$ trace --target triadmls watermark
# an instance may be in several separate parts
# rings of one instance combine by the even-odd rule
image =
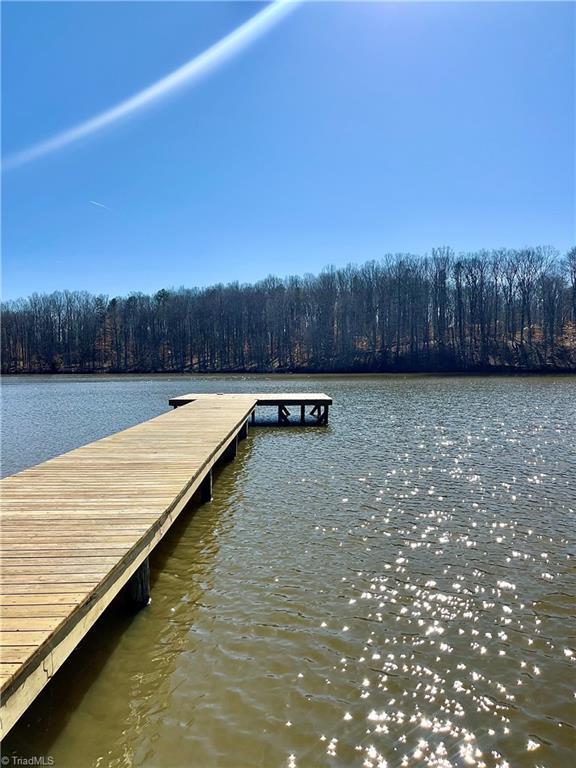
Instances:
[[[35,755],[26,757],[17,755],[2,755],[0,762],[2,766],[54,766],[55,762],[54,757],[49,755]]]

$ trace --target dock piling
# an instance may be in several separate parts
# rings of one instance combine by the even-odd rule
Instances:
[[[236,434],[227,447],[224,452],[222,456],[222,460],[226,462],[232,461],[236,457],[238,445],[238,434]]]
[[[212,493],[213,483],[213,472],[211,468],[204,478],[201,483],[200,488],[201,499],[202,503],[206,503],[211,501],[213,497]]]
[[[278,424],[284,425],[289,423],[289,419],[290,413],[288,409],[283,403],[278,406]]]
[[[130,578],[126,587],[129,603],[137,611],[147,606],[151,602],[150,591],[150,570],[149,559],[147,556],[134,574]]]

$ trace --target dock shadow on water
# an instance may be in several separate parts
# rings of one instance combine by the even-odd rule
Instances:
[[[137,615],[126,615],[116,603],[6,739],[5,754],[51,755],[59,768],[275,768],[402,768],[406,766],[502,768],[571,767],[575,743],[576,575],[575,567],[576,378],[422,378],[335,377],[309,389],[325,388],[334,398],[329,427],[255,429],[239,447],[237,460],[223,467],[214,485],[214,501],[183,517],[154,553],[152,604]],[[174,394],[174,381],[146,383],[165,399]],[[280,392],[303,384],[280,379],[257,384]],[[109,386],[117,399],[119,382],[99,384],[98,403],[105,403]],[[212,380],[217,392],[225,390],[227,380]]]

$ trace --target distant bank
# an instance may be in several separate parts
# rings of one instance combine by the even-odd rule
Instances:
[[[563,257],[549,247],[504,249],[457,255],[448,248],[434,249],[430,256],[390,255],[383,259],[341,269],[328,268],[316,276],[268,278],[255,284],[222,284],[205,288],[162,289],[152,296],[139,293],[114,298],[71,290],[38,295],[2,304],[1,352],[3,373],[366,373],[541,373],[576,372],[576,247]]]
[[[452,377],[521,376],[527,377],[567,375],[576,377],[576,365],[569,368],[556,368],[550,367],[539,369],[513,368],[492,368],[468,370],[406,370],[333,370],[329,371],[315,370],[300,370],[288,371],[284,370],[242,371],[233,370],[197,371],[165,371],[64,371],[37,371],[1,372],[4,378],[53,376],[90,378],[121,377],[138,377],[149,376],[156,377],[187,376],[220,377],[225,376],[246,378],[268,376],[280,379],[288,377],[333,377],[346,376],[362,378],[363,377],[444,377],[448,378]]]

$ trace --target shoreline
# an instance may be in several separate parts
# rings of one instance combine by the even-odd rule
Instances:
[[[188,378],[193,377],[220,378],[224,377],[239,378],[263,377],[268,378],[336,378],[341,377],[364,378],[428,378],[432,377],[451,378],[512,378],[521,377],[576,376],[576,369],[547,369],[538,370],[530,369],[494,369],[466,371],[303,371],[212,371],[208,372],[188,371],[135,371],[71,372],[13,372],[0,374],[0,378],[33,378],[42,377],[65,378],[70,377],[81,378],[136,377],[173,378],[177,377]]]

